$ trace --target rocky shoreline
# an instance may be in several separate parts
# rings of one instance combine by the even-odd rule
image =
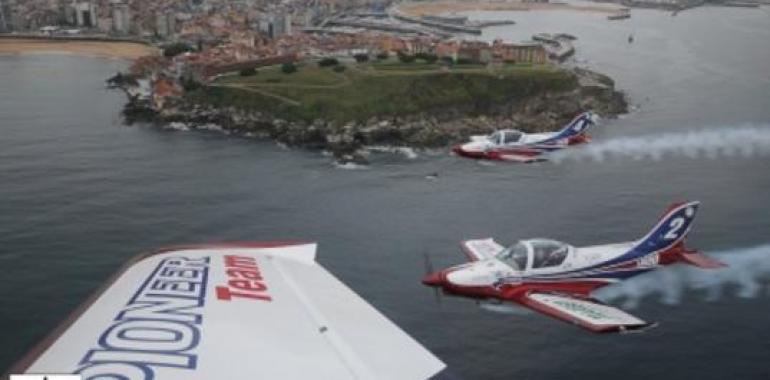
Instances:
[[[572,69],[578,79],[576,87],[567,91],[550,91],[523,98],[517,98],[496,106],[492,111],[482,115],[470,115],[459,107],[437,111],[427,111],[411,115],[373,117],[364,122],[335,123],[320,119],[310,122],[278,118],[266,111],[244,110],[232,106],[220,107],[195,103],[183,97],[168,102],[160,109],[154,109],[148,104],[129,96],[129,101],[124,110],[124,115],[128,124],[135,122],[148,122],[164,128],[182,130],[214,130],[251,137],[270,139],[286,146],[329,151],[341,163],[367,164],[363,148],[370,146],[383,146],[425,148],[439,148],[465,141],[471,135],[492,133],[495,129],[513,128],[528,132],[550,131],[557,130],[577,114],[589,109],[604,117],[614,117],[628,111],[628,105],[623,94],[614,88],[614,82],[604,75],[581,69]]]

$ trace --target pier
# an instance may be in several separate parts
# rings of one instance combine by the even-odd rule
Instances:
[[[565,34],[556,34],[541,33],[533,35],[532,39],[542,43],[548,54],[551,59],[561,62],[573,55],[575,51],[571,41],[576,39],[574,36]]]
[[[394,18],[406,22],[419,24],[433,28],[451,32],[457,32],[477,35],[482,33],[481,28],[457,24],[442,22],[424,18],[416,18],[406,15],[395,9],[391,9],[390,14]]]

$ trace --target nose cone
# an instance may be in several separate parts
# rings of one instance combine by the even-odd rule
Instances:
[[[444,277],[443,273],[439,272],[435,272],[437,273],[432,273],[427,275],[422,279],[422,283],[425,285],[433,287],[439,287],[443,285],[444,283]]]
[[[445,277],[444,282],[451,284],[454,286],[467,286],[471,287],[486,286],[493,284],[495,278],[484,268],[479,268],[477,264],[472,266],[449,272]]]

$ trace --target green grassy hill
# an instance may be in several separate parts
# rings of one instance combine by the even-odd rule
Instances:
[[[336,72],[331,68],[321,68],[313,62],[300,63],[297,73],[284,74],[279,66],[262,68],[253,76],[230,75],[221,77],[210,85],[187,94],[190,101],[218,106],[230,106],[267,112],[284,119],[309,121],[322,119],[338,123],[367,120],[374,116],[400,116],[425,112],[439,113],[449,107],[456,108],[469,115],[484,114],[496,106],[518,99],[550,91],[568,91],[578,85],[574,74],[549,66],[506,65],[493,70],[477,65],[457,65],[448,69],[432,64],[417,62],[406,64],[393,61],[361,64],[348,63],[344,72]]]

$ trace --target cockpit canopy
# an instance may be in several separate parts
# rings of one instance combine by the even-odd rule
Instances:
[[[570,245],[558,241],[547,239],[534,239],[520,241],[497,254],[497,258],[513,268],[515,270],[536,269],[559,266],[565,261],[570,251]]]
[[[523,135],[523,133],[517,130],[500,130],[502,131],[497,131],[491,134],[487,137],[490,142],[496,145],[514,144],[520,141]]]

